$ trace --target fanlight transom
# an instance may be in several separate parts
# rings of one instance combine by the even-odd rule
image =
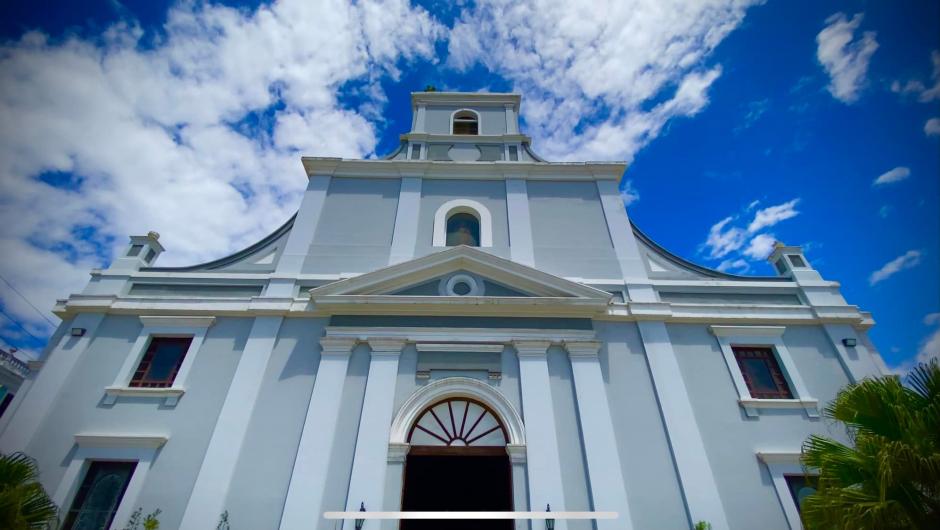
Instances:
[[[487,407],[481,403],[467,398],[452,398],[440,402],[426,409],[414,424],[408,438],[410,445],[463,447],[468,446],[504,446],[509,442],[504,427],[496,415]]]

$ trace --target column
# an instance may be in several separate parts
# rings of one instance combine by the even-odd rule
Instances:
[[[284,250],[278,261],[277,267],[265,293],[265,297],[293,297],[294,293],[295,277],[300,273],[314,236],[326,198],[331,179],[329,175],[316,175],[309,178],[308,185],[303,197],[290,232],[287,237]]]
[[[553,511],[564,511],[566,507],[563,490],[563,479],[560,467],[560,455],[557,438],[547,359],[547,350],[551,344],[549,341],[514,341],[514,345],[519,359],[523,414],[526,430],[526,450],[529,492],[529,506],[531,511],[543,511],[548,504]],[[557,519],[555,529],[560,530],[567,530],[567,521]]]
[[[41,424],[46,418],[66,380],[92,341],[99,326],[105,316],[103,313],[83,313],[78,315],[67,325],[69,329],[60,337],[55,348],[51,350],[44,360],[44,364],[28,389],[20,403],[15,409],[11,410],[13,414],[0,436],[0,452],[8,453],[25,450]],[[84,329],[84,334],[80,336],[72,336],[69,331],[74,328]]]
[[[215,527],[223,510],[229,487],[258,395],[283,317],[255,317],[255,319],[218,417],[180,526],[183,530],[201,530]]]
[[[361,413],[352,470],[346,504],[346,511],[357,511],[362,503],[368,511],[382,511],[383,505],[391,422],[393,414],[395,391],[400,353],[405,344],[405,340],[376,338],[367,340],[372,350],[369,371]],[[376,530],[381,526],[377,520],[366,520],[363,529]],[[351,528],[351,523],[347,522],[345,528]]]
[[[389,265],[407,261],[413,258],[417,239],[422,181],[421,177],[402,177],[398,204],[390,252]]]
[[[611,418],[610,410],[598,355],[600,343],[595,341],[565,343],[571,363],[577,400],[577,404],[590,482],[593,510],[598,511],[616,511],[620,515],[614,520],[596,520],[596,530],[632,530],[632,524],[624,479]]]
[[[682,489],[691,521],[705,520],[711,523],[714,530],[728,530],[728,524],[704,445],[676,357],[664,322],[648,321],[638,321],[638,325],[646,354],[648,364]]]
[[[297,451],[280,526],[280,530],[306,530],[320,528],[332,528],[333,523],[323,520],[323,498],[327,484],[325,479],[332,456],[335,432],[350,355],[357,339],[325,337],[320,340],[321,355],[304,425]]]
[[[507,176],[506,183],[508,221],[509,223],[511,259],[516,262],[527,266],[534,267],[534,254],[533,239],[526,181],[521,177]]]

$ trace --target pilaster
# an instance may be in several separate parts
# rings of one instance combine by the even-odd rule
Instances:
[[[369,371],[360,419],[352,470],[346,504],[346,511],[357,511],[362,503],[368,511],[382,511],[388,463],[389,442],[399,358],[405,344],[405,340],[389,338],[371,338],[367,340],[372,350]],[[374,530],[380,528],[380,520],[366,520],[363,529]],[[347,521],[345,527],[350,528],[352,524]]]
[[[225,398],[179,528],[186,530],[199,530],[215,527],[223,510],[229,487],[258,395],[283,317],[256,317]]]
[[[422,182],[421,177],[402,177],[399,198],[390,252],[389,266],[413,259],[417,238]]]
[[[83,330],[81,335],[74,335],[67,333],[61,336],[56,346],[43,361],[43,365],[30,387],[0,436],[0,452],[8,454],[13,452],[25,450],[55,402],[68,377],[89,346],[105,316],[101,313],[81,313],[74,318],[68,327]]]
[[[265,296],[272,297],[292,297],[295,284],[294,278],[301,272],[303,263],[309,251],[325,202],[331,179],[330,175],[313,175],[309,179],[301,204],[286,242],[284,250],[279,259],[275,273],[266,291]]]
[[[606,391],[598,355],[601,344],[595,341],[565,342],[571,363],[585,455],[590,479],[593,510],[598,511],[614,511],[618,513],[618,519],[596,521],[596,530],[629,530],[633,528],[622,469],[616,443]]]
[[[354,338],[323,337],[320,341],[321,349],[320,360],[290,480],[284,509],[281,519],[280,530],[332,529],[333,523],[323,519],[323,500],[327,485],[325,479],[333,452],[335,433],[341,402],[340,398],[345,381],[350,355],[357,342]]]
[[[648,364],[673,456],[691,522],[702,520],[710,522],[714,530],[729,530],[727,520],[704,444],[674,350],[671,343],[665,323],[656,321],[638,321],[638,325]]]
[[[527,457],[525,445],[507,444],[506,449],[510,459],[514,506],[515,511],[530,511],[528,500],[526,478],[526,465]],[[514,521],[514,526],[515,530],[528,530],[530,527],[530,521],[522,519]]]
[[[509,227],[511,260],[531,267],[535,267],[533,239],[527,187],[525,178],[506,178],[506,185],[508,221]]]
[[[645,281],[648,277],[646,269],[641,259],[638,246],[617,186],[617,182],[609,180],[597,180],[596,184],[611,239],[621,270],[623,277],[628,284],[634,281]]]
[[[548,341],[513,341],[519,360],[523,413],[526,429],[526,451],[530,509],[536,511],[544,510],[546,505],[550,505],[554,511],[564,511],[566,506],[563,489],[563,478],[560,465],[560,459],[547,359],[547,350],[552,344]],[[567,530],[567,521],[557,520],[555,528],[559,530]]]
[[[852,383],[858,382],[867,377],[876,377],[884,374],[873,356],[878,355],[869,350],[870,343],[864,339],[863,334],[856,331],[852,326],[845,324],[824,324],[823,327],[829,340],[836,352],[842,366]]]

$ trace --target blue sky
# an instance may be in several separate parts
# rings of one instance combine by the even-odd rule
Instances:
[[[91,267],[105,266],[128,233],[160,230],[170,249],[160,262],[177,265],[218,257],[263,237],[296,209],[304,179],[298,155],[379,156],[393,149],[410,122],[409,93],[431,83],[440,89],[522,92],[524,131],[534,137],[534,150],[553,160],[629,160],[625,183],[629,216],[658,243],[689,260],[743,274],[772,275],[762,258],[773,239],[804,247],[811,262],[826,278],[840,281],[847,301],[873,313],[877,324],[870,333],[889,366],[904,366],[940,347],[940,2],[858,2],[710,0],[706,2],[539,2],[360,2],[353,8],[326,1],[299,4],[215,3],[114,2],[11,2],[0,25],[0,176],[4,255],[22,257],[0,263],[3,343],[34,352],[49,332],[53,300],[81,289]]]

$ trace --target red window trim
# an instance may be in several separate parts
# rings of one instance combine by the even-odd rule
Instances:
[[[129,386],[137,388],[166,388],[171,387],[186,355],[188,349],[192,341],[193,337],[151,337],[147,348],[131,379]],[[179,357],[175,365],[170,371],[166,379],[157,380],[148,377],[150,367],[158,348],[161,343],[179,343],[184,345],[183,352]]]
[[[792,399],[793,395],[788,383],[780,367],[773,348],[768,347],[746,346],[733,346],[732,350],[739,368],[752,398],[759,399]],[[771,374],[774,383],[776,387],[776,391],[758,391],[754,389],[750,375],[741,359],[760,359],[766,364]]]

